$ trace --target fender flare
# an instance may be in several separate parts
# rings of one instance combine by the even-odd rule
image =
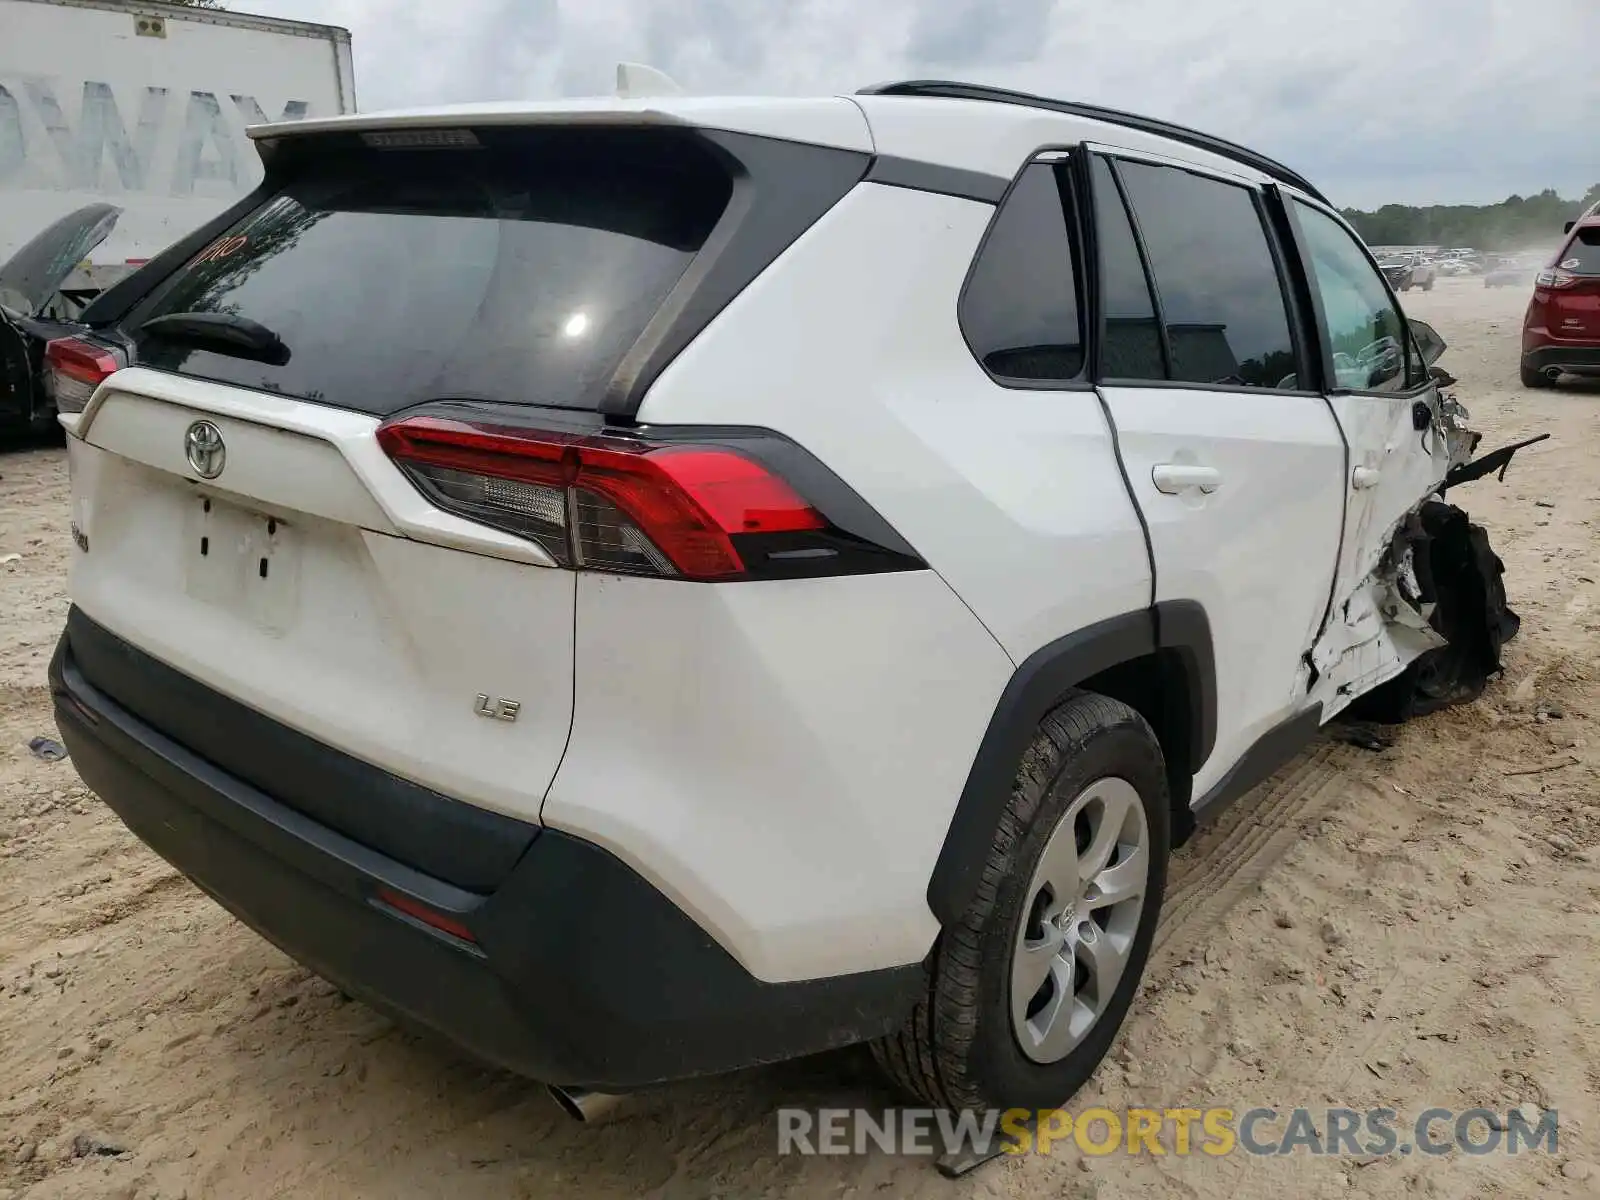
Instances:
[[[959,921],[975,894],[1000,817],[1009,799],[1019,763],[1041,720],[1071,689],[1110,667],[1162,651],[1171,652],[1180,666],[1188,692],[1190,773],[1197,771],[1214,749],[1217,720],[1216,680],[1211,632],[1204,608],[1195,601],[1171,601],[1110,618],[1048,643],[1031,654],[1017,669],[1001,695],[977,751],[928,884],[927,903],[942,927]]]

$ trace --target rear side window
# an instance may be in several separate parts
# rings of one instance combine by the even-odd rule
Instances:
[[[1557,263],[1558,268],[1574,274],[1589,276],[1600,276],[1600,227],[1584,227],[1576,230],[1569,244],[1563,251]]]
[[[1086,361],[1065,179],[1052,164],[1034,163],[1025,168],[996,214],[970,274],[959,304],[959,321],[970,347],[984,367],[1001,381],[1038,382],[1069,381],[1081,376]]]
[[[1150,262],[1170,348],[1172,379],[1190,383],[1291,390],[1307,386],[1299,379],[1298,362],[1281,283],[1254,194],[1249,189],[1170,167],[1125,161],[1117,164]]]
[[[484,131],[480,147],[467,149],[371,149],[351,142],[306,154],[276,194],[156,289],[123,322],[145,365],[383,416],[431,398],[477,399],[597,409],[612,374],[701,247],[727,205],[731,186],[725,171],[695,141],[659,131]],[[283,347],[269,362],[217,351],[181,335],[138,333],[146,320],[179,313],[228,314],[269,330]]]
[[[1162,338],[1144,266],[1120,192],[1105,159],[1095,157],[1092,166],[1096,227],[1101,267],[1101,297],[1105,326],[1101,374],[1111,379],[1160,380],[1167,377],[1162,351]]]

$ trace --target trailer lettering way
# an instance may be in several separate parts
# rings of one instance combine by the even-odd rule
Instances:
[[[59,99],[66,89],[58,81],[37,76],[0,80],[0,184],[69,190],[87,190],[191,196],[200,184],[238,194],[254,182],[255,156],[246,143],[245,127],[273,120],[298,120],[312,114],[309,100],[286,100],[277,118],[269,118],[256,97],[248,95],[219,96],[207,91],[178,92],[152,85],[139,90],[138,100],[123,107],[108,82],[84,80],[75,128]]]

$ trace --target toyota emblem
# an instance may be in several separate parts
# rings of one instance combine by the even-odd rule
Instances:
[[[201,420],[190,424],[185,435],[185,452],[188,463],[195,473],[205,479],[214,479],[221,474],[225,464],[226,450],[220,430],[211,421]]]

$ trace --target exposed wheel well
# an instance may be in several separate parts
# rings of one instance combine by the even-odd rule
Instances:
[[[1192,796],[1196,691],[1183,656],[1175,650],[1164,649],[1117,664],[1081,681],[1079,688],[1121,701],[1139,713],[1148,722],[1161,745],[1166,764],[1171,810],[1172,845],[1180,845],[1193,833]]]

